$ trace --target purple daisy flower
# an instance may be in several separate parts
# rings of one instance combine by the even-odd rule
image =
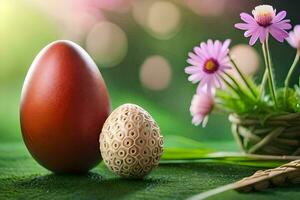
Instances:
[[[276,14],[276,10],[274,10],[272,6],[268,5],[261,5],[256,7],[252,12],[253,16],[246,13],[241,13],[240,16],[245,23],[239,23],[235,24],[235,27],[242,30],[245,30],[244,37],[251,37],[249,43],[250,45],[254,45],[257,40],[259,39],[261,43],[265,42],[269,34],[270,33],[274,38],[280,42],[283,42],[288,36],[287,30],[291,29],[292,27],[289,19],[284,19],[286,16],[286,11],[282,11]]]
[[[290,31],[289,36],[286,40],[287,40],[290,45],[294,48],[296,48],[300,53],[300,25],[297,25],[295,26],[293,31]]]
[[[188,53],[189,58],[187,61],[191,66],[185,67],[185,72],[190,75],[187,79],[193,83],[197,83],[200,82],[200,83],[197,89],[197,93],[200,93],[200,89],[206,88],[207,92],[211,95],[214,88],[220,88],[222,85],[221,80],[221,74],[225,72],[225,70],[231,68],[230,61],[228,55],[229,50],[228,48],[230,44],[230,40],[228,38],[223,44],[218,39],[214,42],[209,39],[206,43],[202,42],[200,45],[195,47],[193,52]]]

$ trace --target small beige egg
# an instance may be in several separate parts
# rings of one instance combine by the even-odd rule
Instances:
[[[141,178],[149,174],[152,169],[159,164],[160,158],[163,152],[163,138],[160,133],[160,130],[157,124],[150,114],[141,107],[134,104],[124,104],[115,109],[107,119],[103,127],[102,132],[100,135],[100,148],[101,154],[106,165],[113,172],[123,177],[132,178]]]

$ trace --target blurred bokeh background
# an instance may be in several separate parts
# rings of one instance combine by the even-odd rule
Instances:
[[[256,1],[232,0],[42,0],[0,0],[0,142],[18,142],[22,139],[19,124],[19,104],[21,88],[26,74],[34,58],[43,47],[54,40],[63,39],[72,40],[86,49],[96,62],[105,80],[110,93],[113,107],[129,102],[139,104],[151,113],[160,125],[164,135],[172,135],[188,137],[204,143],[212,143],[223,142],[219,149],[225,148],[226,141],[232,141],[229,124],[226,117],[220,114],[213,114],[210,119],[207,128],[195,127],[191,124],[189,109],[190,103],[196,87],[187,81],[187,75],[183,72],[186,65],[187,54],[196,45],[209,38],[223,40],[227,38],[232,38],[232,54],[244,72],[259,80],[263,69],[260,46],[248,47],[248,40],[243,37],[243,32],[234,29],[233,24],[240,21],[239,13],[243,11],[250,12],[258,4],[272,4],[278,11],[286,10],[293,25],[300,23],[299,7],[300,3],[296,1]],[[294,50],[285,43],[281,44],[272,41],[271,46],[278,84],[280,86],[295,54]],[[298,81],[298,75],[294,75],[294,82]]]

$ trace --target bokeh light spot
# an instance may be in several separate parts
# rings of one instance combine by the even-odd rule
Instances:
[[[86,35],[97,22],[105,20],[105,16],[101,10],[95,6],[94,0],[62,0],[64,1],[58,0],[44,1],[34,0],[25,0],[33,3],[31,4],[43,11],[58,29],[60,33],[59,39],[66,39],[71,40],[77,43],[82,44],[85,40]]]
[[[168,61],[163,57],[158,55],[153,55],[155,56],[148,57],[144,62],[141,67],[140,72],[140,81],[142,82],[143,86],[149,89],[154,90],[161,90],[166,89],[169,85],[171,81],[172,75],[172,69]]]
[[[89,33],[86,40],[86,46],[87,50],[101,67],[110,67],[114,66],[118,64],[123,60],[127,53],[128,44],[127,37],[124,31],[117,25],[107,21],[99,23],[95,25]]]
[[[110,11],[114,11],[124,13],[122,12],[127,12],[130,8],[130,1],[132,0],[96,0],[96,1],[94,0],[95,5],[99,8],[102,9]]]
[[[248,45],[243,44],[239,44],[231,48],[230,54],[231,54],[233,59],[242,72],[247,75],[250,76],[254,75],[257,71],[259,67],[259,56],[256,50],[252,47]]]
[[[66,21],[62,24],[62,34],[61,38],[71,40],[75,42],[80,43],[84,42],[85,37],[87,33],[91,30],[94,25],[105,19],[105,17],[101,15],[100,11],[97,15],[93,13],[82,12],[78,12],[75,18],[74,13],[64,20]]]
[[[152,0],[136,0],[132,1],[132,14],[134,19],[139,25],[144,27],[146,26],[147,18],[149,11],[150,6],[154,3]]]
[[[219,16],[223,14],[225,10],[225,5],[226,7],[227,0],[185,0],[185,2],[188,8],[192,10],[192,11],[200,16],[213,17]]]
[[[170,2],[166,1],[158,1],[154,3],[153,3],[149,9],[149,11],[147,19],[147,24],[150,30],[153,34],[153,36],[157,37],[159,39],[168,39],[177,33],[180,27],[181,19],[181,14],[179,8],[174,4]]]
[[[181,13],[177,5],[171,2],[167,1],[140,0],[136,0],[132,2],[132,13],[133,17],[137,23],[145,29],[149,34],[158,39],[169,39],[175,35],[180,29],[181,25]]]

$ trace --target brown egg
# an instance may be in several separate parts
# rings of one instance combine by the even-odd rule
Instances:
[[[78,173],[85,172],[89,170],[100,162],[101,158],[98,139],[103,125],[110,112],[110,101],[105,83],[96,65],[89,55],[78,45],[69,41],[56,41],[45,47],[37,56],[34,60],[29,70],[24,83],[21,97],[20,116],[21,128],[24,141],[29,151],[36,161],[46,168],[54,172],[61,173]]]

